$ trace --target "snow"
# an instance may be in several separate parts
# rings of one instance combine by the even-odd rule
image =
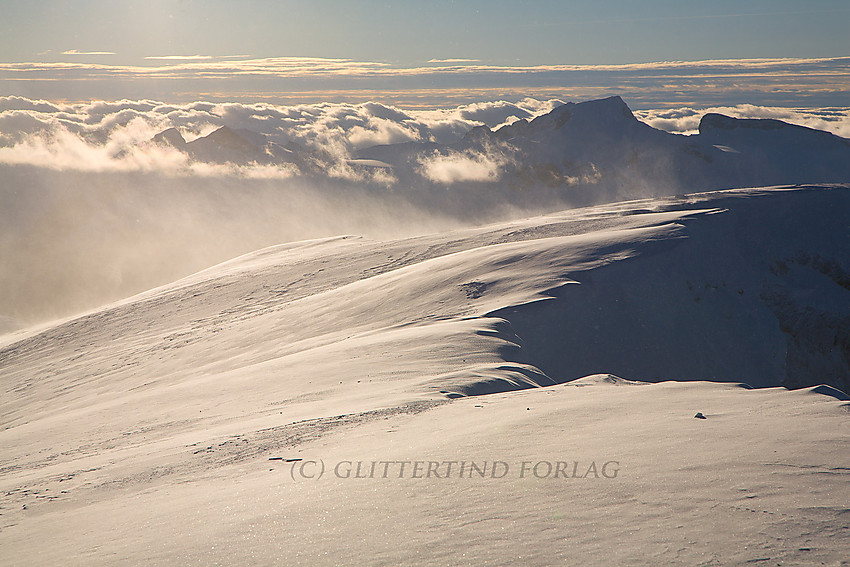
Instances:
[[[161,287],[65,320],[0,336],[0,562],[11,565],[174,564],[598,564],[842,564],[850,547],[848,388],[850,340],[850,186],[824,185],[744,189],[615,203],[415,237],[380,240],[345,235],[264,248]]]

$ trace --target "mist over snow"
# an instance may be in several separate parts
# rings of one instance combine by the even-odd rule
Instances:
[[[404,142],[456,143],[474,126],[498,127],[503,123],[548,112],[561,101],[484,102],[452,109],[411,112],[375,103],[290,106],[196,103],[176,106],[155,101],[120,101],[70,105],[3,96],[0,100],[0,281],[0,311],[6,328],[76,311],[155,286],[242,253],[276,243],[352,232],[376,238],[432,231],[509,215],[513,206],[506,202],[500,211],[430,207],[426,196],[397,196],[396,178],[390,170],[352,165],[357,148]],[[184,148],[152,140],[173,128]],[[475,178],[455,168],[451,174],[461,179]],[[283,161],[265,152],[274,145]],[[230,136],[214,134],[225,126]]]
[[[749,128],[744,122],[707,121],[705,131],[693,137],[704,114],[778,120],[846,135],[850,121],[849,109],[787,109],[745,105],[702,109],[686,108],[632,111],[617,97],[577,104],[557,99],[479,102],[446,109],[410,110],[373,102],[356,104],[326,103],[295,105],[196,102],[174,105],[149,99],[69,104],[0,96],[0,329],[7,329],[83,310],[163,284],[237,255],[282,242],[347,234],[378,238],[398,237],[539,214],[579,205],[724,188],[785,183],[840,182],[849,163],[843,138],[770,121],[772,131]]]
[[[449,152],[445,154],[435,153],[421,157],[418,161],[418,173],[428,180],[434,183],[448,185],[465,182],[495,182],[499,181],[506,166],[516,164],[509,149],[491,144],[479,150],[468,148],[464,150]]]

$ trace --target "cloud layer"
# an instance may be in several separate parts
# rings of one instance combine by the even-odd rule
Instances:
[[[434,183],[446,185],[468,182],[495,182],[500,180],[503,169],[511,160],[509,156],[496,149],[492,148],[488,151],[476,152],[469,150],[444,154],[436,153],[420,160],[418,171],[422,176]]]
[[[559,99],[481,102],[445,109],[407,110],[375,102],[357,104],[327,103],[285,106],[262,103],[217,103],[200,101],[184,104],[171,104],[150,100],[101,101],[83,104],[66,104],[11,96],[0,98],[0,163],[36,166],[59,170],[102,171],[151,171],[174,175],[232,175],[250,177],[287,178],[300,172],[294,164],[277,166],[192,163],[183,152],[148,143],[157,133],[176,127],[188,142],[223,127],[254,133],[263,144],[271,142],[284,147],[304,148],[321,157],[329,176],[365,180],[363,171],[348,165],[358,150],[374,145],[430,141],[448,145],[461,139],[472,127],[485,125],[493,129],[520,119],[533,119],[564,103]],[[742,118],[774,118],[850,137],[850,109],[832,107],[815,109],[770,107],[745,104],[733,106],[683,107],[634,111],[639,118],[654,127],[674,133],[695,133],[702,114],[714,112]],[[446,154],[435,155],[420,164],[419,173],[435,182],[446,183],[455,180],[497,180],[500,167],[509,159],[495,149],[486,155]]]
[[[116,55],[116,53],[111,51],[86,51],[82,52],[77,50],[67,50],[62,52],[62,55],[96,56],[107,55]]]
[[[426,111],[406,111],[379,103],[345,104],[320,103],[312,105],[280,106],[260,103],[256,104],[198,102],[180,105],[148,100],[61,104],[18,97],[0,97],[0,163],[89,171],[152,171],[180,175],[238,174],[250,177],[287,177],[297,172],[296,167],[220,166],[190,162],[182,151],[147,143],[157,134],[169,128],[177,128],[187,141],[206,135],[222,126],[254,133],[265,143],[271,142],[286,147],[302,147],[322,156],[330,176],[345,177],[361,175],[346,165],[356,150],[373,145],[426,141],[449,143],[457,141],[473,127],[483,125],[493,128],[523,118],[529,119],[550,111],[561,101],[525,99],[515,103],[499,101]]]
[[[167,98],[184,102],[197,99],[256,100],[265,98],[273,102],[317,98],[321,100],[375,100],[404,105],[444,104],[446,100],[477,100],[527,96],[550,92],[554,98],[597,99],[615,92],[630,100],[635,107],[654,108],[669,103],[683,105],[727,105],[745,102],[768,106],[843,106],[850,97],[850,57],[679,61],[610,65],[547,65],[525,66],[494,65],[468,58],[433,59],[420,66],[402,67],[379,61],[358,61],[344,58],[290,57],[251,58],[234,56],[152,54],[135,65],[109,65],[98,62],[78,62],[80,52],[73,52],[74,61],[0,63],[0,86],[4,93],[51,99],[74,97],[79,100],[98,98]]]

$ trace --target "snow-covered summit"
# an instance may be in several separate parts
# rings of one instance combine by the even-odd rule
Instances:
[[[454,164],[464,160],[477,165],[484,163],[497,164],[499,169],[487,178],[521,190],[549,191],[552,198],[563,198],[575,203],[615,201],[625,198],[668,195],[706,190],[787,183],[842,182],[850,179],[850,141],[832,134],[773,120],[740,120],[717,114],[708,114],[702,121],[699,135],[688,136],[664,132],[639,121],[619,95],[576,104],[568,103],[530,121],[522,119],[493,131],[484,125],[473,129],[459,143],[441,146],[429,145],[379,146],[362,150],[361,157],[381,160],[392,164],[399,176],[412,183],[426,170],[421,164]]]
[[[569,102],[554,109],[547,114],[537,117],[530,121],[523,119],[500,128],[494,132],[500,139],[507,140],[520,136],[532,138],[551,130],[559,130],[564,128],[593,131],[603,131],[609,134],[638,122],[625,102],[618,96],[613,96],[608,98],[578,103]]]

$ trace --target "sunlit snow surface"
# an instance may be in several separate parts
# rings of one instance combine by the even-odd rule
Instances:
[[[0,559],[5,564],[526,564],[841,564],[850,545],[850,415],[846,398],[850,363],[850,187],[837,185],[748,189],[609,204],[523,220],[384,242],[347,235],[262,249],[174,283],[67,320],[2,336],[0,424]]]

